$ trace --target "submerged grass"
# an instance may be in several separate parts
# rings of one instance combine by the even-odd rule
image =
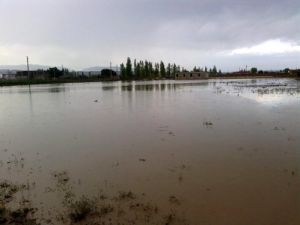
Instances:
[[[38,225],[37,220],[34,216],[36,209],[33,208],[25,205],[24,204],[16,204],[19,206],[15,209],[13,209],[8,206],[9,203],[13,202],[15,195],[21,190],[23,190],[27,187],[24,185],[17,185],[10,183],[6,181],[2,181],[1,183],[0,181],[0,224],[3,225],[13,224],[14,225]],[[23,199],[23,203],[25,202],[30,203],[29,201]]]
[[[75,223],[85,220],[91,213],[95,212],[95,203],[91,200],[85,197],[82,197],[80,200],[76,201],[70,205],[70,211],[69,216],[72,222]]]

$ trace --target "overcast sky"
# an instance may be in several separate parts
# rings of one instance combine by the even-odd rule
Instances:
[[[17,64],[24,64],[26,55],[30,56],[31,63],[36,64],[64,66],[76,69],[92,66],[109,65],[110,60],[115,65],[125,61],[127,57],[157,61],[162,60],[179,64],[187,68],[194,66],[215,65],[225,71],[238,69],[247,66],[256,66],[260,69],[279,69],[287,67],[300,67],[300,0],[0,0],[0,65]]]

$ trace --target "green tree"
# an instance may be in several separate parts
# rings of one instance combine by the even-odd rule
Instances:
[[[135,75],[136,79],[140,79],[141,75],[141,67],[139,61],[136,66],[136,74]]]
[[[140,75],[139,79],[144,79],[145,75],[145,68],[144,61],[140,61]]]
[[[163,79],[164,78],[166,77],[166,73],[165,66],[162,60],[160,63],[160,75]]]
[[[50,78],[58,78],[62,76],[63,76],[63,71],[58,69],[57,67],[51,67],[53,68],[49,68],[47,71],[47,74],[48,72]]]
[[[137,63],[136,59],[134,59],[133,70],[133,74],[135,78],[137,74],[136,67],[137,69]]]
[[[104,78],[108,79],[112,79],[112,78],[117,76],[117,73],[114,71],[110,69],[103,69],[101,72],[101,77]]]
[[[127,79],[126,76],[126,69],[123,63],[120,65],[120,74],[121,72],[120,76],[121,74],[121,79],[123,80]]]
[[[167,78],[171,78],[171,65],[172,64],[168,63],[167,70]]]
[[[264,73],[261,69],[260,71],[259,69],[258,74],[263,74]]]
[[[256,67],[252,67],[250,71],[251,71],[252,74],[256,74],[258,71]]]
[[[132,65],[130,57],[127,58],[126,69],[126,79],[130,79],[130,81],[133,77]]]
[[[149,63],[146,59],[145,64],[145,78],[149,79],[150,77],[150,71],[149,67]]]
[[[173,78],[175,78],[177,71],[177,67],[175,63],[174,63],[172,67],[172,72],[171,73]]]
[[[159,75],[159,64],[157,63],[155,63],[154,73],[155,77],[158,77]]]
[[[215,76],[217,74],[217,70],[216,66],[213,66],[212,72]]]
[[[149,78],[152,78],[154,74],[153,66],[152,62],[150,62],[148,63],[149,71],[149,75],[150,73]]]

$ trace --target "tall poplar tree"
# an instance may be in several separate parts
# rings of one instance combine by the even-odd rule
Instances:
[[[132,65],[130,57],[127,58],[126,69],[126,79],[132,79],[133,77]]]
[[[166,77],[166,73],[165,66],[162,60],[160,63],[160,75],[163,79],[164,78]]]

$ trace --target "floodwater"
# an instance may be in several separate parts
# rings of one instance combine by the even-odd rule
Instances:
[[[56,213],[65,210],[61,200],[69,193],[77,197],[84,195],[91,198],[103,193],[108,196],[112,196],[121,191],[130,191],[142,201],[157,207],[154,213],[145,218],[136,211],[130,217],[109,218],[112,224],[132,224],[136,221],[142,224],[237,225],[300,225],[300,82],[292,79],[243,79],[227,80],[178,81],[152,81],[124,83],[120,82],[61,84],[4,87],[0,87],[0,179],[31,185],[30,191],[24,194],[38,210],[37,216],[44,219],[43,224],[62,224],[64,220],[58,220]],[[109,204],[126,214],[126,203],[110,200]]]

